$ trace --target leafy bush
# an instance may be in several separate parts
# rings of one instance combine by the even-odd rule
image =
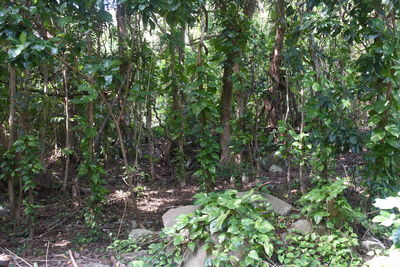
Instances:
[[[330,235],[319,235],[314,233],[305,235],[296,233],[293,233],[285,237],[285,242],[279,241],[282,246],[277,250],[278,260],[287,266],[351,266],[359,266],[361,262],[359,255],[354,252],[352,248],[358,245],[357,235],[351,232],[345,233],[336,231]]]
[[[273,253],[274,227],[269,221],[272,215],[265,204],[259,202],[263,198],[251,191],[240,197],[236,190],[229,190],[222,193],[202,193],[195,195],[195,204],[202,206],[192,214],[179,216],[175,225],[170,228],[164,228],[165,242],[150,245],[150,256],[144,260],[151,266],[179,266],[183,260],[185,253],[189,250],[193,252],[203,241],[206,247],[198,249],[205,249],[213,256],[206,260],[205,265],[210,266],[256,266],[268,266],[266,259],[270,258]],[[240,249],[241,259],[240,263],[237,253]]]
[[[123,240],[117,239],[113,241],[113,243],[109,246],[107,248],[108,250],[115,251],[119,252],[126,253],[134,251],[140,250],[138,243],[136,240],[129,239]]]
[[[305,195],[297,202],[303,206],[301,212],[304,214],[313,219],[316,224],[320,223],[324,220],[328,228],[334,229],[337,226],[341,226],[347,221],[353,221],[356,219],[363,217],[362,213],[354,210],[350,205],[344,195],[344,191],[347,187],[344,179],[340,179],[332,183],[329,183],[320,187],[315,188]]]
[[[13,143],[12,147],[4,153],[3,160],[0,164],[2,171],[0,175],[0,180],[5,179],[8,177],[13,177],[16,183],[19,179],[22,189],[21,194],[18,198],[24,208],[24,213],[33,225],[36,211],[39,206],[33,202],[36,184],[35,177],[44,169],[40,159],[40,143],[37,136],[27,135],[21,137]],[[28,192],[28,195],[24,194]]]
[[[358,266],[361,262],[361,258],[353,249],[358,243],[357,235],[347,226],[344,232],[332,229],[330,234],[321,235],[314,233],[305,235],[297,232],[289,232],[281,241],[276,233],[287,230],[287,223],[280,217],[273,216],[261,196],[250,191],[241,196],[234,190],[229,190],[222,193],[202,193],[195,195],[195,203],[201,207],[192,213],[194,214],[182,215],[177,218],[177,223],[172,227],[163,229],[162,242],[149,245],[149,255],[142,260],[131,263],[131,266],[180,266],[188,252],[193,252],[197,249],[205,249],[210,257],[205,260],[205,266],[268,266],[276,264],[278,261],[286,266]],[[139,250],[137,243],[118,241],[113,244],[113,248],[124,249],[128,247],[133,250]]]

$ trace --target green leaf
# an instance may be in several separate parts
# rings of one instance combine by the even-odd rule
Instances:
[[[390,138],[386,139],[387,143],[394,148],[399,149],[400,149],[400,140],[393,138]]]
[[[385,126],[385,130],[397,138],[399,138],[400,136],[400,129],[397,125],[393,124]]]
[[[190,242],[188,243],[188,247],[193,253],[194,251],[196,246],[194,242]]]
[[[393,232],[392,236],[393,244],[394,242],[396,248],[399,248],[400,246],[400,227],[396,229]]]
[[[55,55],[58,54],[58,48],[56,47],[52,47],[50,48],[51,54]]]
[[[31,49],[33,49],[37,51],[43,51],[45,48],[45,46],[41,45],[35,45],[31,47],[33,48]]]
[[[29,42],[25,42],[24,44],[18,45],[14,48],[8,50],[8,55],[9,59],[14,59],[20,55],[30,44]]]
[[[257,252],[255,250],[251,250],[248,255],[249,258],[256,260],[260,260],[260,259]]]
[[[320,84],[316,83],[315,82],[312,86],[313,91],[318,92],[323,90],[322,86]]]
[[[315,213],[313,217],[316,224],[319,224],[323,218],[323,215],[320,213]]]
[[[355,145],[356,143],[357,145],[357,137],[353,135],[351,136],[350,136],[349,140],[351,144]]]
[[[275,228],[267,221],[262,219],[258,219],[255,223],[255,229],[261,233],[266,233],[271,231]]]
[[[128,266],[129,267],[146,267],[146,266],[145,262],[141,261],[133,261],[129,263]]]
[[[184,239],[183,235],[176,235],[174,238],[173,245],[174,243],[174,247],[175,246],[179,245],[183,243]]]
[[[104,77],[106,84],[106,85],[110,85],[111,84],[113,80],[113,76],[111,75],[108,75],[104,76]]]
[[[284,263],[284,260],[285,258],[283,254],[280,254],[278,257],[279,262]]]
[[[269,239],[268,235],[260,235],[259,237],[259,241],[261,241],[261,245],[262,245],[266,254],[270,257],[272,256],[273,252],[273,245],[270,241],[270,237]]]
[[[371,135],[371,141],[376,142],[374,143],[381,141],[385,136],[385,132],[384,130],[376,129],[378,130],[374,130]]]
[[[222,230],[222,226],[226,219],[229,213],[229,211],[226,212],[222,214],[215,220],[210,223],[210,233],[213,234],[217,232]]]
[[[27,34],[24,30],[20,35],[19,39],[20,43],[20,44],[24,44],[26,42],[27,38]]]
[[[384,100],[382,100],[375,102],[373,105],[373,110],[377,112],[379,114],[380,114],[385,111],[388,108],[387,103],[388,105],[388,101]]]
[[[246,228],[248,228],[254,224],[254,221],[252,219],[248,218],[245,218],[241,220],[241,224]]]
[[[175,234],[176,232],[175,228],[171,227],[166,227],[162,229],[162,230],[166,235],[171,236]]]

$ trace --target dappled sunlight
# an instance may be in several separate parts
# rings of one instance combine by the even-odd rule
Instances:
[[[53,244],[52,243],[52,247],[67,247],[70,243],[71,245],[71,242],[67,240],[62,240],[57,242]]]
[[[108,195],[107,198],[108,203],[124,202],[128,200],[130,197],[131,193],[127,191],[120,190],[116,190],[116,191]]]

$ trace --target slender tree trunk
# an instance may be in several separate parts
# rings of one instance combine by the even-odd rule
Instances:
[[[92,101],[87,104],[87,112],[89,128],[92,129],[94,128],[94,105],[93,101]],[[92,137],[90,137],[89,142],[89,150],[90,158],[93,162],[94,158],[94,138]]]
[[[70,168],[70,155],[71,143],[70,122],[69,100],[68,84],[67,67],[65,64],[62,71],[64,88],[65,98],[64,97],[65,118],[65,140],[67,153],[66,157],[65,166],[64,179],[62,187],[62,191],[65,192],[66,190],[69,178]]]
[[[172,87],[172,105],[174,116],[174,121],[178,128],[174,130],[177,131],[177,136],[175,142],[177,149],[176,156],[177,158],[176,171],[181,187],[185,187],[186,183],[185,156],[184,149],[184,125],[182,111],[182,106],[181,97],[178,86],[179,86],[177,80]],[[175,74],[175,56],[172,56],[171,63],[171,71],[174,76]]]
[[[230,122],[232,114],[232,109],[233,87],[232,77],[233,73],[239,74],[240,70],[240,63],[239,63],[243,50],[246,46],[247,40],[245,40],[244,44],[241,44],[239,51],[227,53],[225,62],[224,63],[224,70],[222,80],[223,84],[221,98],[220,102],[221,106],[221,111],[220,120],[223,130],[220,136],[220,140],[221,152],[220,159],[221,163],[227,163],[231,161],[230,153],[229,144],[231,137],[231,129]],[[251,21],[257,4],[257,0],[248,0],[243,8],[243,11],[248,20]],[[239,91],[237,95],[238,105],[238,116],[242,116],[244,108],[244,93]],[[240,153],[237,157],[237,162],[241,162],[242,155]],[[225,8],[223,4],[221,8]]]
[[[120,67],[120,72],[121,76],[125,76],[125,82],[124,87],[125,89],[124,98],[120,100],[121,109],[117,117],[113,112],[112,107],[107,101],[104,95],[103,96],[110,114],[114,122],[117,132],[125,169],[126,173],[128,176],[127,178],[129,190],[131,194],[131,199],[132,207],[139,225],[142,226],[141,220],[140,213],[137,206],[137,193],[135,188],[136,184],[135,173],[132,173],[132,169],[130,168],[129,163],[127,151],[124,142],[124,134],[121,127],[121,119],[124,113],[126,101],[127,99],[132,71],[132,64],[129,62],[123,62]],[[118,32],[118,47],[121,58],[126,58],[126,51],[124,43],[128,35],[127,25],[128,21],[124,4],[118,2],[117,7],[116,16]],[[132,34],[132,50],[133,48],[133,40],[134,36]]]
[[[93,101],[90,101],[87,105],[87,110],[88,124],[90,129],[94,129],[94,105]],[[90,160],[94,162],[94,138],[90,136],[88,145],[89,147],[89,152]],[[87,35],[86,41],[88,45],[87,49],[88,51],[89,56],[93,56],[93,43],[92,39],[90,35]],[[90,79],[92,84],[94,84],[93,79],[93,75],[90,75],[89,79]]]
[[[284,76],[281,68],[283,56],[282,55],[284,39],[285,29],[285,0],[277,0],[276,5],[276,11],[277,17],[275,33],[275,42],[272,55],[271,56],[269,74],[272,80],[271,97],[268,101],[270,102],[270,109],[268,113],[269,118],[268,118],[272,128],[275,128],[279,119],[282,115],[284,103],[282,100],[282,96],[286,93],[286,84]]]
[[[254,135],[254,152],[255,160],[256,176],[257,178],[261,176],[261,168],[259,158],[258,159],[259,153],[259,117],[260,119],[259,113],[260,115],[259,106],[259,101],[256,101],[255,108],[255,116]]]
[[[48,110],[49,108],[47,95],[48,93],[48,68],[47,64],[43,64],[42,70],[43,76],[43,92],[44,96],[43,106],[44,104],[43,113],[43,120],[44,122],[48,122]],[[46,142],[42,142],[41,149],[41,153],[40,157],[43,161],[45,159],[46,147]],[[46,127],[41,127],[40,134],[40,136],[41,140],[45,140],[46,136]],[[46,164],[45,167],[44,172],[46,172],[46,166],[47,168]]]
[[[9,126],[9,131],[8,148],[10,149],[15,141],[17,137],[16,124],[16,94],[17,90],[16,71],[15,67],[12,62],[8,64],[9,80],[9,92],[10,96],[9,103],[9,116],[8,120]],[[8,179],[8,187],[9,203],[11,211],[12,216],[15,220],[18,226],[20,219],[18,215],[19,214],[16,200],[15,187],[15,179],[11,175]]]
[[[223,83],[220,103],[221,105],[221,113],[220,120],[222,128],[222,132],[220,136],[220,143],[221,149],[220,162],[224,164],[231,161],[230,157],[230,153],[229,144],[231,136],[231,129],[230,124],[232,109],[232,99],[233,85],[232,80],[233,68],[234,64],[232,55],[228,55],[228,56],[224,64],[224,68],[222,80]]]
[[[183,49],[177,45],[171,44],[171,48],[170,69],[171,74],[174,78],[173,79],[171,88],[172,92],[172,101],[173,119],[176,129],[174,129],[176,136],[174,141],[176,149],[175,156],[176,158],[175,171],[180,183],[181,188],[185,187],[187,175],[185,165],[185,150],[184,152],[185,137],[184,130],[185,132],[185,127],[183,111],[183,104],[182,106],[183,97],[180,91],[180,87],[179,80],[175,77],[179,74],[176,71],[176,64],[184,64],[184,54]],[[184,32],[185,26],[178,30],[180,31],[180,38],[184,38]]]
[[[305,117],[304,108],[305,101],[304,96],[304,90],[302,87],[300,92],[301,110],[301,116],[300,131],[300,135],[303,135],[304,131],[304,121]],[[300,189],[302,194],[304,195],[306,192],[306,186],[304,177],[303,172],[303,167],[301,164],[299,168],[299,173]]]
[[[149,161],[150,175],[151,181],[155,181],[155,177],[154,160],[154,143],[152,127],[152,103],[151,99],[150,99],[147,104],[146,124],[147,132],[148,143],[149,157]]]

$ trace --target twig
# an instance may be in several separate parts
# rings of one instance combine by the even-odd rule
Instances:
[[[116,239],[118,239],[122,226],[123,221],[126,213],[127,207],[127,200],[125,200],[124,212],[123,212],[120,223],[117,234]]]
[[[46,256],[45,260],[46,262],[45,261],[46,267],[48,267],[48,258],[49,246],[50,242],[48,240],[47,245],[46,252]]]
[[[76,263],[72,253],[71,250],[68,250],[70,258],[74,267],[78,267]]]
[[[78,210],[80,209],[76,210],[71,213],[70,213],[68,217],[65,217],[61,219],[50,227],[46,229],[48,230],[37,237],[38,238],[39,238],[49,233],[53,230],[61,225],[63,225],[67,220],[73,216],[79,211],[81,210]]]
[[[256,188],[256,191],[258,191],[263,187],[267,185],[272,183],[273,182],[270,181],[266,182],[260,185]]]
[[[344,164],[343,163],[341,164],[344,170],[346,177],[350,177],[349,176],[347,172],[347,170]]]
[[[11,255],[11,256],[20,260],[30,267],[34,267],[30,264],[25,260],[17,255],[11,251],[5,248],[1,248],[4,250]],[[18,262],[17,263],[18,265]]]
[[[65,262],[69,260],[67,259],[50,259],[46,260],[38,259],[31,259],[32,262],[50,262],[48,263],[53,262]]]

